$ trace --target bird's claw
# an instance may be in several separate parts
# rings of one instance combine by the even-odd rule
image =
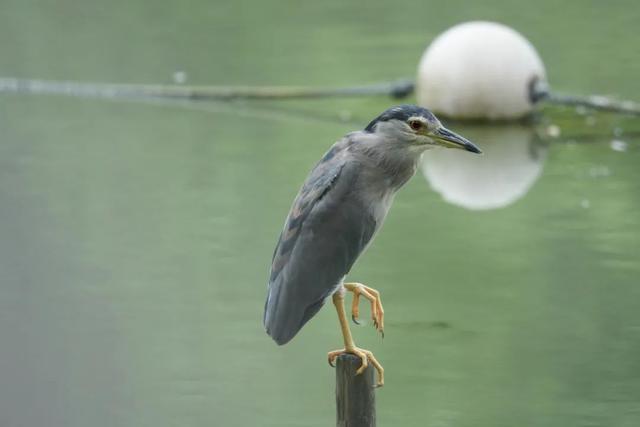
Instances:
[[[381,301],[380,294],[377,290],[366,286],[360,283],[345,283],[344,287],[353,293],[352,310],[352,319],[355,324],[359,325],[362,324],[358,321],[359,315],[359,301],[361,295],[369,301],[371,305],[371,315],[375,329],[379,332],[384,339],[384,312]]]
[[[370,364],[376,369],[378,379],[375,388],[383,387],[384,383],[384,370],[371,351],[366,350],[356,347],[335,350],[328,353],[328,361],[330,366],[335,368],[335,361],[338,356],[347,353],[355,355],[361,359],[361,366],[356,371],[356,375],[362,374]]]

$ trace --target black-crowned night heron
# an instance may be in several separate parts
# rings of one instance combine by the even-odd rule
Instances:
[[[383,223],[396,192],[414,175],[420,155],[429,148],[441,146],[480,153],[479,148],[464,138],[446,129],[428,109],[410,105],[402,105],[389,109],[373,120],[364,130],[350,133],[333,145],[311,172],[294,201],[274,252],[263,321],[267,332],[279,345],[287,343],[319,310],[330,295],[337,310],[345,348],[327,353],[332,366],[336,357],[343,353],[351,353],[361,358],[362,364],[357,373],[363,372],[370,363],[377,369],[379,387],[384,383],[383,369],[371,352],[356,347],[349,328],[344,306],[344,296],[347,290],[353,293],[352,318],[357,324],[360,296],[370,301],[373,324],[380,333],[384,333],[384,315],[379,292],[360,283],[344,283],[345,277],[358,257],[368,245]]]

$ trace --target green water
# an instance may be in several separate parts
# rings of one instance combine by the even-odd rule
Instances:
[[[326,365],[325,352],[341,345],[337,322],[330,304],[287,346],[277,347],[262,330],[261,319],[271,254],[290,203],[309,169],[335,139],[365,123],[393,102],[385,98],[183,107],[49,97],[0,95],[0,427],[43,426],[325,426],[334,424],[333,370]],[[497,127],[450,125],[485,148],[488,154],[477,162],[463,153],[435,155],[426,160],[431,184],[419,173],[399,195],[382,231],[350,277],[381,290],[388,320],[384,342],[368,327],[353,328],[357,343],[374,351],[386,369],[387,385],[377,393],[379,426],[605,426],[636,427],[640,422],[640,155],[637,120],[612,117],[585,118],[566,111],[549,111],[541,125]],[[186,71],[190,84],[343,85],[391,80],[413,74],[423,48],[437,33],[460,21],[482,18],[507,22],[528,36],[544,58],[552,86],[572,93],[608,93],[640,100],[637,24],[640,15],[635,2],[531,2],[526,4],[451,1],[341,2],[96,2],[2,0],[0,8],[0,76],[138,83],[168,83],[175,71]],[[561,138],[541,138],[550,122],[561,126]],[[614,137],[628,144],[623,152],[610,148]],[[501,208],[469,211],[469,205]]]

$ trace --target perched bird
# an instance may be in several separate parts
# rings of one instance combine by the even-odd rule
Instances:
[[[370,302],[374,326],[380,333],[384,334],[384,314],[379,292],[360,283],[343,281],[356,260],[366,248],[383,223],[396,192],[415,174],[419,158],[425,150],[440,146],[480,153],[480,149],[470,141],[446,129],[428,109],[410,105],[400,105],[387,110],[370,122],[364,130],[350,133],[333,145],[311,172],[293,203],[273,255],[263,320],[266,331],[279,346],[289,342],[296,334],[320,309],[330,295],[337,311],[345,348],[327,353],[332,367],[336,357],[343,353],[351,353],[361,358],[362,364],[357,373],[363,372],[370,362],[378,372],[378,387],[384,384],[383,368],[370,351],[356,347],[351,334],[344,306],[345,291],[353,292],[352,319],[357,323],[359,298],[363,297]]]

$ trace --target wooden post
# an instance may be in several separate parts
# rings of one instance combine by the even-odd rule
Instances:
[[[361,361],[359,357],[349,354],[343,354],[337,357],[336,364],[336,388],[337,422],[337,427],[376,427],[375,398],[375,370],[371,365],[360,375],[356,375],[356,371],[361,366]]]

